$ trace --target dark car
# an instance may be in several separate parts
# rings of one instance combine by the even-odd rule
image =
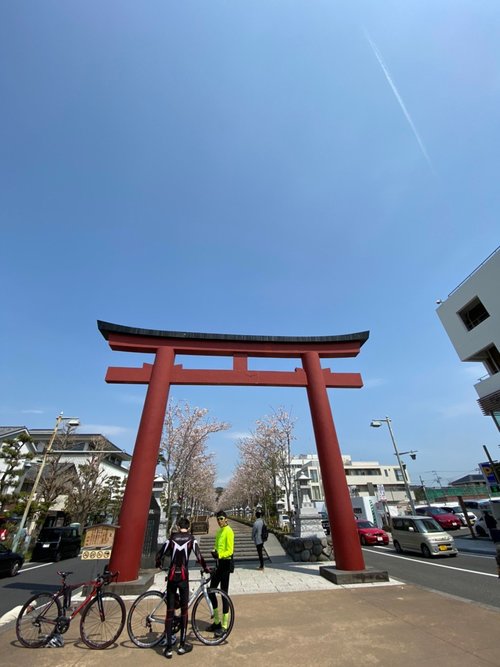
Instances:
[[[3,544],[0,544],[0,575],[5,576],[3,575],[15,576],[23,564],[24,560],[21,555],[12,551]]]
[[[324,532],[328,535],[330,535],[331,531],[328,516],[326,511],[320,512],[321,516],[321,522]]]
[[[460,520],[457,516],[438,507],[422,506],[424,507],[416,507],[416,514],[432,517],[441,527],[444,531],[460,529],[462,524]]]
[[[80,552],[81,540],[77,527],[67,526],[65,527],[58,527],[44,528],[41,530],[32,553],[31,561],[36,561],[47,560],[58,561],[64,558],[69,558],[77,556]]]

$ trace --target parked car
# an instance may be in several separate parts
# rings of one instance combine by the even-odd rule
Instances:
[[[399,554],[406,550],[420,552],[424,557],[439,556],[441,555],[453,557],[457,555],[458,551],[455,545],[453,537],[443,530],[439,524],[433,518],[425,516],[413,515],[415,516],[393,517],[391,521],[391,528],[394,548]]]
[[[31,561],[49,560],[58,561],[64,558],[76,557],[79,553],[81,544],[81,539],[77,527],[69,526],[64,527],[58,527],[44,528],[41,530],[32,553]]]
[[[24,563],[23,557],[19,554],[12,551],[3,544],[0,544],[0,574],[3,575],[15,576]]]
[[[389,542],[389,537],[387,533],[373,524],[373,523],[367,520],[356,520],[356,525],[361,544],[366,545],[382,544],[387,545]]]
[[[0,516],[0,542],[5,542],[9,537],[16,529],[16,525],[20,522],[18,517],[12,517]]]
[[[9,532],[7,525],[7,518],[5,517],[0,517],[0,542],[2,542],[6,540],[8,536]]]
[[[443,505],[439,507],[447,512],[454,514],[461,522],[463,526],[467,526],[465,515],[460,505]],[[476,515],[471,511],[466,511],[470,522],[473,526],[477,519]]]
[[[490,533],[487,527],[485,522],[484,515],[477,520],[477,521],[474,527],[475,533],[476,531],[477,536],[482,537],[490,537]]]
[[[443,530],[456,530],[461,528],[461,520],[452,513],[448,512],[441,508],[428,506],[422,506],[420,507],[416,507],[416,514],[427,516],[434,518]]]

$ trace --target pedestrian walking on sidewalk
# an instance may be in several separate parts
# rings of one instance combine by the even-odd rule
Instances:
[[[211,578],[210,587],[215,589],[220,585],[221,590],[228,593],[230,575],[234,569],[234,563],[233,559],[234,549],[234,533],[232,529],[228,524],[227,516],[224,511],[218,511],[217,514],[218,529],[215,537],[214,550],[211,552],[216,561],[216,569]],[[207,629],[214,632],[216,636],[222,636],[226,628],[227,630],[229,619],[229,608],[226,600],[223,600],[222,618],[221,619],[216,596],[212,594],[210,597],[214,612],[213,622]]]
[[[168,659],[172,658],[172,648],[173,644],[172,627],[177,592],[180,599],[181,617],[179,647],[176,652],[180,655],[190,652],[193,647],[185,641],[188,623],[189,581],[188,560],[193,550],[197,561],[206,572],[210,572],[208,568],[195,538],[189,531],[190,523],[187,518],[183,517],[178,520],[178,531],[173,532],[157,554],[156,559],[156,566],[161,568],[163,557],[170,556],[167,580],[167,612],[165,626],[166,647],[163,654]]]
[[[256,547],[259,560],[259,570],[263,571],[264,569],[263,549],[264,543],[262,532],[264,526],[264,522],[262,518],[262,514],[260,511],[256,511],[256,519],[253,525],[252,530],[252,538]]]

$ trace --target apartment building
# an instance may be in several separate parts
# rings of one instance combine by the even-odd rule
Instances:
[[[350,455],[343,455],[342,458],[348,487],[352,496],[373,496],[380,500],[384,500],[388,506],[406,506],[407,500],[404,481],[399,466],[382,464],[377,461],[353,461]],[[291,460],[292,480],[305,472],[309,479],[309,487],[311,500],[318,505],[324,502],[324,493],[319,462],[317,454],[302,454],[293,456]],[[407,472],[408,483],[411,482]]]
[[[485,374],[479,378],[474,386],[478,396],[478,404],[484,415],[492,418],[496,426],[500,431],[500,246],[459,285],[451,293],[437,308],[437,313],[445,330],[461,361],[466,362],[480,362],[484,366]]]

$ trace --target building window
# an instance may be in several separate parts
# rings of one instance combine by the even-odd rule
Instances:
[[[495,345],[492,345],[484,350],[485,358],[483,362],[486,367],[491,375],[498,373],[500,370],[500,354],[498,350]]]
[[[318,481],[318,471],[315,469],[309,469],[309,472],[311,480],[313,483],[317,483]]]
[[[311,488],[312,494],[312,500],[320,500],[321,496],[320,495],[320,491],[318,487],[314,486]]]
[[[488,347],[483,349],[471,357],[466,360],[469,361],[482,362],[489,374],[493,375],[500,372],[500,354],[496,346],[493,344]]]
[[[401,482],[405,481],[404,480],[402,473],[400,469],[395,469],[395,475],[397,480]]]
[[[491,414],[496,424],[499,431],[500,431],[500,411],[493,411]]]
[[[478,297],[476,297],[466,306],[461,310],[458,313],[468,331],[473,329],[490,316],[488,312]]]

